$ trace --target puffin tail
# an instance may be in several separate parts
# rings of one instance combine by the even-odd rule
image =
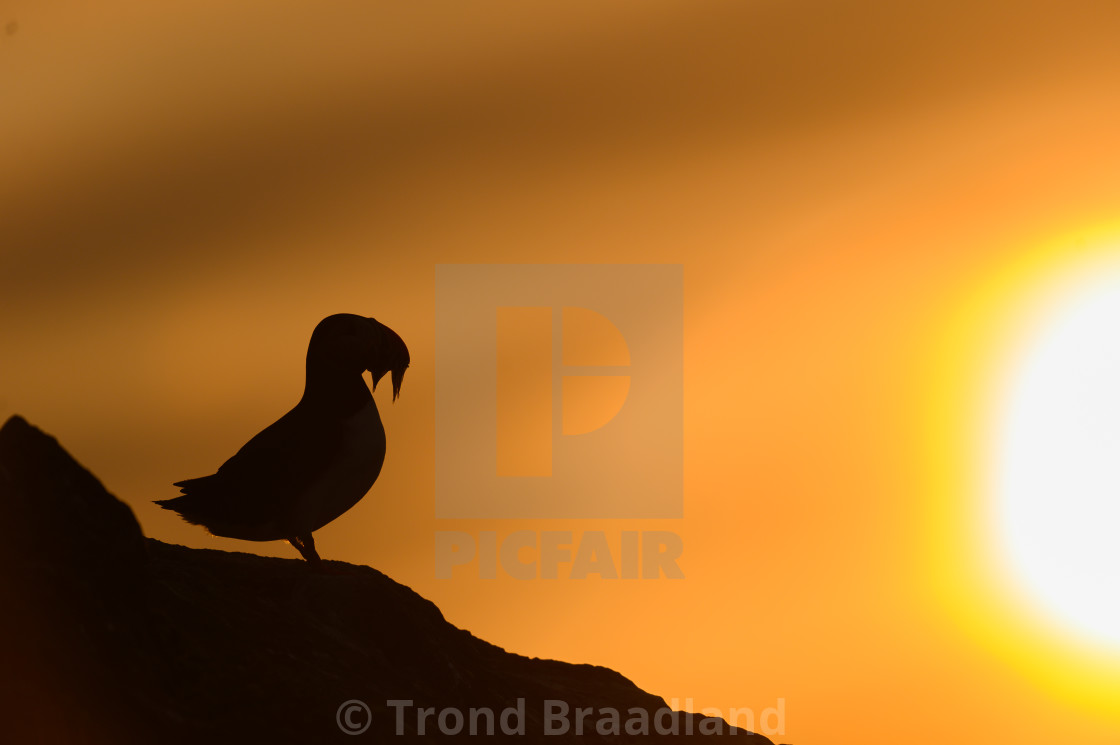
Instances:
[[[153,503],[158,505],[165,509],[175,511],[179,511],[188,505],[181,504],[188,499],[185,495],[168,499],[157,500],[153,500]]]
[[[153,500],[154,503],[165,509],[176,512],[188,523],[196,525],[203,525],[196,512],[198,505],[198,500],[188,495],[181,496],[162,500]]]
[[[164,509],[176,512],[188,523],[209,528],[207,518],[213,507],[210,490],[206,488],[214,478],[210,476],[176,482],[174,486],[180,487],[182,494],[176,497],[152,501]]]
[[[277,530],[269,520],[262,520],[256,509],[256,503],[242,499],[231,498],[230,485],[218,475],[214,475],[182,481],[173,484],[181,489],[183,495],[153,502],[163,508],[177,513],[189,524],[201,526],[213,535],[254,541],[277,540],[286,537],[286,533]]]

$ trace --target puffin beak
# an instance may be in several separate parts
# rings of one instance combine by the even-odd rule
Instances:
[[[407,364],[399,367],[395,367],[392,371],[393,398],[394,402],[398,398],[403,379],[404,374],[408,366]]]
[[[404,374],[409,364],[403,364],[405,365],[392,368],[391,372],[393,392],[393,400],[395,401],[399,396]],[[376,386],[379,381],[390,370],[384,370],[378,375],[375,371],[372,388],[375,392]]]
[[[391,372],[394,402],[399,396],[404,374],[409,365],[410,359],[407,348],[404,343],[396,333],[374,319],[368,318],[375,330],[375,337],[377,341],[374,348],[374,353],[378,359],[377,365],[368,368],[373,374],[373,390],[384,375]]]

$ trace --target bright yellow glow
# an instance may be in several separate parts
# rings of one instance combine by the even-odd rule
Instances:
[[[1115,582],[1118,556],[1114,539],[1120,515],[1120,374],[1115,375],[1116,387],[1109,389],[1109,371],[1120,372],[1120,230],[1105,229],[1065,236],[1001,265],[975,284],[962,289],[951,318],[939,326],[936,350],[926,370],[931,394],[926,400],[930,458],[930,570],[939,602],[982,647],[1031,680],[1083,708],[1112,711],[1120,684],[1120,644]]]
[[[1018,356],[1003,391],[1002,407],[993,434],[993,535],[1011,577],[1055,619],[1087,637],[1120,647],[1120,541],[1115,540],[1120,523],[1120,338],[1120,264],[1096,267],[1073,283],[1063,281],[1056,297],[1046,297],[1034,336]]]

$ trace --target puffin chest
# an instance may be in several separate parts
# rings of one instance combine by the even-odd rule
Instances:
[[[300,499],[296,510],[301,529],[313,531],[332,521],[362,499],[376,481],[384,461],[386,449],[385,432],[376,406],[372,400],[343,422],[338,446],[321,476],[311,483]]]

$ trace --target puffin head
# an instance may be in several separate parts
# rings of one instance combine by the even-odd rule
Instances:
[[[373,374],[373,389],[386,373],[392,373],[393,395],[394,400],[399,396],[404,374],[410,363],[409,352],[403,340],[391,329],[372,318],[343,313],[326,317],[316,327],[310,340],[307,357],[309,372],[314,367],[327,367],[344,372],[360,374],[367,370]]]

